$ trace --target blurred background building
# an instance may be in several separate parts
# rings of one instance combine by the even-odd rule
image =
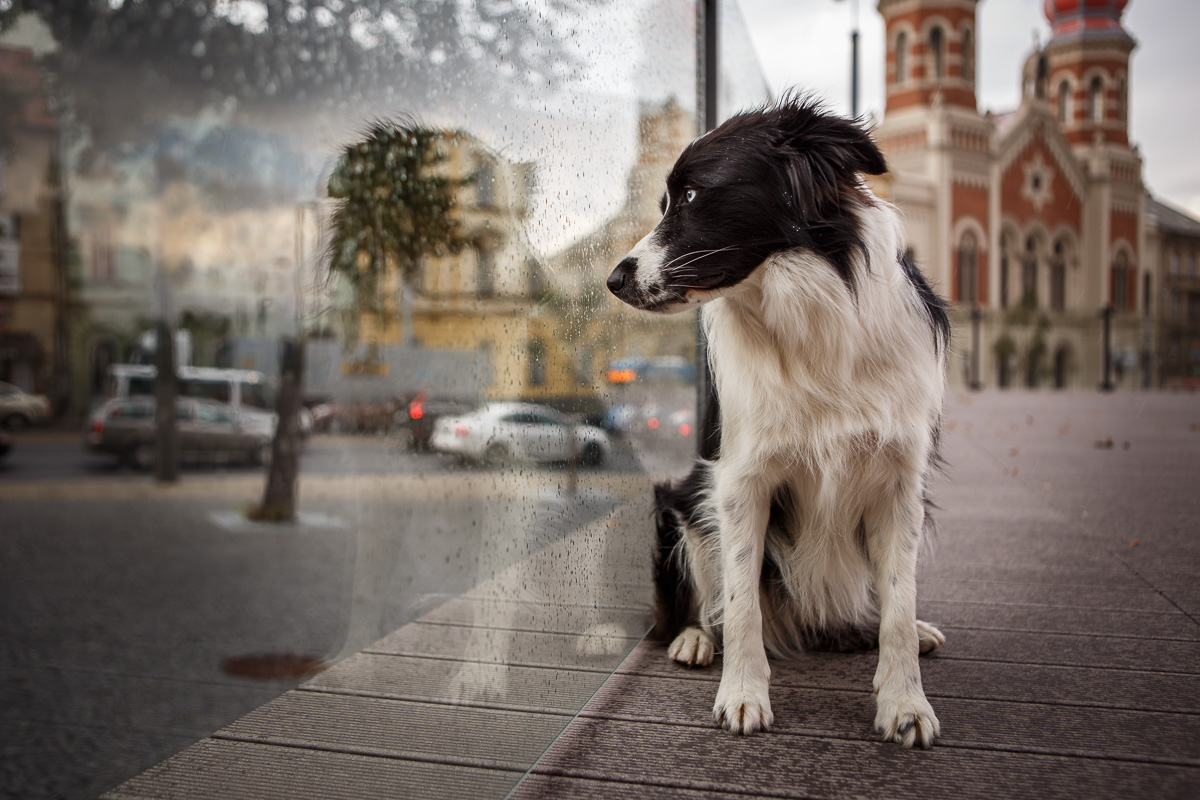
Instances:
[[[1137,44],[1120,22],[1127,0],[1047,0],[1044,7],[1052,32],[1013,72],[1022,87],[1020,107],[1008,113],[980,114],[976,101],[976,49],[985,32],[977,28],[977,0],[881,0],[878,7],[886,23],[886,112],[876,134],[892,169],[879,188],[905,212],[914,257],[952,303],[956,360],[948,370],[952,384],[993,387],[1200,386],[1194,273],[1186,273],[1200,249],[1199,227],[1190,217],[1147,195],[1142,176],[1143,155],[1128,138],[1130,56]]]

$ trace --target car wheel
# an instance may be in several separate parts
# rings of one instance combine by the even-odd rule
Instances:
[[[132,467],[140,470],[144,470],[152,468],[156,461],[156,450],[155,445],[151,442],[141,442],[136,445],[128,452],[127,459],[128,464]]]
[[[269,465],[273,457],[273,446],[271,441],[262,441],[250,451],[250,460],[253,465]]]
[[[604,463],[604,452],[601,446],[594,442],[590,442],[584,447],[582,455],[582,460],[585,465],[592,467],[598,467]]]
[[[13,431],[20,431],[24,430],[30,426],[30,419],[22,413],[13,413],[5,417],[4,424],[7,429]]]
[[[487,448],[485,455],[485,460],[491,464],[502,464],[511,460],[511,454],[507,446],[501,443],[494,443]]]

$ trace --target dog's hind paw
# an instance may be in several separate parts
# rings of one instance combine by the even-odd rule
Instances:
[[[942,632],[931,624],[918,620],[916,622],[919,641],[919,650],[920,654],[924,655],[934,651],[945,644],[946,638]]]
[[[932,708],[923,694],[907,695],[897,695],[881,692],[877,697],[877,714],[875,720],[875,728],[886,741],[893,741],[907,748],[918,746],[924,749],[929,749],[940,732],[940,724]]]
[[[715,644],[713,637],[702,629],[689,626],[677,635],[668,648],[668,654],[671,659],[688,666],[707,666],[711,664],[714,656]]]
[[[723,680],[714,705],[713,714],[717,723],[732,733],[742,735],[750,735],[761,730],[768,730],[773,722],[773,715],[770,705],[769,696],[767,690],[757,691],[751,689],[729,690]]]

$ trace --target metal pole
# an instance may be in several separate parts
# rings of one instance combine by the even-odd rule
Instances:
[[[969,388],[974,391],[979,391],[982,387],[979,377],[980,355],[980,325],[982,313],[978,306],[973,306],[970,313],[970,317],[972,325],[972,347],[971,368]]]
[[[1102,355],[1103,359],[1102,372],[1102,381],[1099,387],[1100,391],[1112,391],[1115,387],[1111,380],[1111,321],[1114,310],[1112,305],[1106,305],[1101,310],[1100,314],[1102,321]]]
[[[715,387],[712,383],[708,362],[706,339],[702,328],[698,326],[696,351],[697,411],[697,452],[702,459],[711,460],[717,458],[719,447],[719,404]],[[718,0],[703,0],[701,42],[702,76],[701,96],[703,103],[703,133],[713,130],[718,124]]]
[[[858,85],[859,81],[858,74],[858,42],[859,34],[856,24],[854,29],[851,34],[852,51],[851,90],[851,117],[856,119],[858,116]]]

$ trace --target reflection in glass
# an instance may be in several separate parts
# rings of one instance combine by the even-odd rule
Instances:
[[[30,688],[4,705],[21,797],[94,797],[240,717],[222,741],[272,741],[259,706],[296,713],[321,696],[395,701],[396,758],[420,765],[445,760],[401,724],[407,702],[449,729],[480,709],[508,709],[502,726],[453,754],[497,765],[500,793],[524,771],[645,631],[646,495],[652,477],[685,469],[695,449],[695,316],[643,317],[611,299],[601,282],[614,262],[656,223],[664,173],[696,131],[696,4],[682,0],[570,1],[547,4],[210,0],[53,3],[0,1],[0,380],[49,399],[56,429],[17,442],[0,479],[0,584],[6,594],[0,660]],[[86,440],[122,406],[183,408],[168,428],[176,433],[204,416],[228,457],[186,459],[176,487],[153,484],[154,450],[90,452]],[[436,445],[439,425],[453,436],[484,403],[526,402],[529,458],[475,459]],[[722,3],[722,116],[765,99],[765,86],[734,3]],[[269,474],[290,484],[291,523],[251,522],[245,510],[270,494]],[[291,475],[273,441],[282,429],[295,437]],[[173,371],[181,405],[150,402]],[[383,745],[342,741],[348,753]],[[195,765],[186,749],[173,769]],[[147,423],[142,444],[163,432]],[[308,678],[305,693],[283,693]]]

